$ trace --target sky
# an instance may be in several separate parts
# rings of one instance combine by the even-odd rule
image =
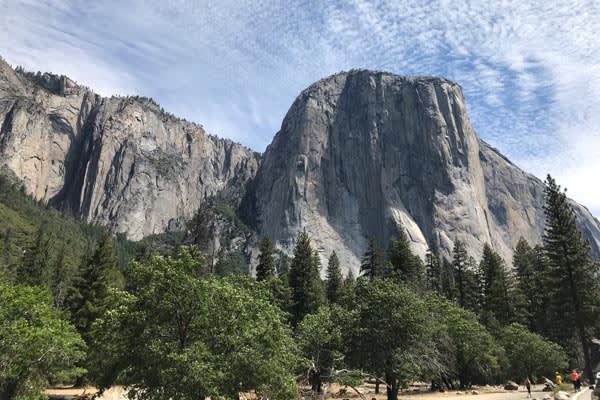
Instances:
[[[262,153],[278,130],[285,114],[299,92],[322,77],[353,68],[377,69],[404,75],[434,75],[448,78],[461,84],[471,122],[478,134],[519,166],[543,179],[550,172],[575,200],[587,206],[598,218],[600,209],[600,1],[510,1],[328,0],[263,1],[117,0],[94,1],[22,0],[0,0],[0,55],[14,66],[64,74],[102,94],[141,95],[152,97],[169,112],[203,125],[208,132],[232,139]]]

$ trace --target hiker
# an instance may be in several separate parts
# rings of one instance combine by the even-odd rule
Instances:
[[[573,370],[570,376],[571,380],[573,384],[573,391],[576,392],[578,391],[578,383],[579,377],[578,373],[576,369],[573,369]]]
[[[562,377],[559,372],[556,372],[556,374],[555,381],[557,385],[561,385],[563,381]]]
[[[528,398],[531,398],[531,382],[529,378],[529,376],[527,376],[525,382],[526,383],[524,383],[528,393]]]

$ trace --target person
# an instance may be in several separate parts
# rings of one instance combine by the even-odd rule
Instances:
[[[556,371],[555,382],[557,385],[561,385],[563,381],[562,378],[562,377],[559,372],[557,372]]]
[[[570,376],[571,380],[573,384],[573,388],[574,392],[577,392],[578,390],[578,380],[579,378],[578,373],[576,369],[573,369],[573,370]]]
[[[527,376],[525,382],[525,386],[527,390],[528,394],[528,398],[531,398],[531,382],[529,378],[529,376]]]

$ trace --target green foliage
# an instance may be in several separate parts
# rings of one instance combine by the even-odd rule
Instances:
[[[43,277],[41,284],[49,286],[52,273],[51,269],[60,256],[66,276],[73,275],[82,259],[87,256],[105,231],[100,227],[87,224],[83,221],[56,210],[28,196],[6,178],[0,175],[0,274],[13,280],[26,279],[23,283],[39,283],[39,276]],[[123,268],[135,253],[135,245],[118,236],[114,241],[119,267]],[[16,277],[19,269],[20,278]]]
[[[113,253],[110,237],[106,233],[102,238],[93,254],[80,267],[79,274],[74,278],[67,297],[67,303],[71,313],[71,321],[87,342],[89,342],[89,335],[92,324],[97,317],[102,314],[107,305],[107,300],[108,288],[112,286],[116,286],[117,276],[116,260]]]
[[[433,344],[437,349],[440,372],[442,380],[447,381],[458,379],[462,388],[467,387],[476,383],[482,384],[491,382],[500,372],[501,362],[503,355],[502,348],[498,346],[489,332],[478,321],[477,317],[473,312],[457,307],[449,301],[435,295],[429,295],[426,301],[428,309],[435,323],[433,336],[436,340]]]
[[[563,349],[557,344],[552,342],[537,334],[528,331],[526,327],[518,324],[512,324],[503,328],[500,332],[498,339],[500,344],[504,347],[509,363],[509,378],[513,379],[518,382],[529,376],[533,377],[550,376],[556,371],[564,370],[568,367],[567,356]]]
[[[49,293],[42,288],[14,285],[0,280],[0,399],[7,400],[39,397],[48,382],[67,382],[82,372],[73,365],[84,357],[85,345],[81,338],[72,326],[60,318],[59,313],[51,306]]]
[[[247,262],[245,258],[242,253],[236,250],[229,252],[225,252],[222,248],[219,252],[217,261],[215,265],[215,275],[222,277],[229,275],[242,275],[249,276],[249,267]]]
[[[333,304],[338,302],[340,298],[342,289],[343,281],[339,260],[335,251],[333,251],[328,261],[328,264],[326,272],[326,293],[328,301]]]
[[[452,269],[454,278],[451,287],[455,290],[456,298],[458,305],[469,310],[476,311],[479,309],[480,301],[478,279],[476,271],[475,261],[468,255],[464,241],[456,240],[454,244],[453,251]]]
[[[275,275],[275,263],[273,255],[274,250],[273,245],[269,237],[265,235],[260,243],[259,248],[260,253],[259,256],[259,260],[258,264],[256,268],[256,280],[261,281],[269,278]]]
[[[406,285],[415,290],[423,289],[424,283],[424,266],[422,260],[412,252],[407,235],[403,230],[398,238],[394,238],[390,241],[388,253],[388,257],[392,275],[403,281]]]
[[[401,284],[388,279],[384,280],[377,279],[369,280],[362,279],[357,282],[354,302],[348,305],[351,314],[350,325],[345,333],[348,352],[348,361],[351,366],[369,371],[379,377],[384,376],[387,383],[391,388],[391,398],[395,399],[399,389],[431,367],[430,346],[430,337],[431,331],[430,322],[423,302],[411,291]]]
[[[147,264],[133,262],[126,271],[129,291],[113,293],[120,302],[95,323],[93,352],[94,366],[93,375],[100,386],[105,387],[116,381],[133,385],[133,395],[140,399],[175,399],[236,398],[238,392],[256,389],[261,395],[281,399],[292,399],[296,397],[297,390],[292,372],[297,366],[298,360],[289,330],[283,322],[284,315],[271,301],[271,295],[265,287],[247,278],[215,279],[197,279],[195,272],[198,266],[183,248],[182,255],[178,259],[155,257]]]
[[[498,253],[492,250],[490,246],[486,243],[483,250],[483,257],[480,264],[481,276],[482,300],[482,318],[484,322],[489,328],[493,329],[497,328],[497,324],[504,326],[515,320],[511,294],[511,283],[504,262]]]
[[[594,326],[599,317],[600,303],[600,289],[598,279],[598,265],[592,261],[588,244],[583,238],[578,228],[575,213],[565,193],[556,183],[552,177],[548,176],[545,182],[545,231],[543,236],[545,253],[548,267],[547,280],[547,289],[550,293],[550,307],[553,315],[560,318],[562,324],[556,324],[556,328],[549,331],[551,338],[566,346],[571,338],[577,337],[581,345],[588,378],[592,380],[592,370],[589,343],[589,328]]]
[[[385,256],[383,251],[376,243],[374,239],[370,239],[368,242],[367,249],[364,254],[360,268],[360,276],[372,279],[377,278],[382,278],[387,276],[387,269],[385,263]]]
[[[325,303],[325,295],[323,285],[319,273],[318,257],[316,257],[311,246],[309,237],[305,230],[298,235],[294,250],[294,254],[289,275],[289,280],[292,296],[292,322],[294,325],[300,322],[307,314],[315,312],[321,305]]]
[[[314,392],[320,392],[323,376],[327,376],[330,381],[336,367],[339,370],[343,360],[343,353],[344,347],[342,331],[344,325],[344,310],[335,305],[329,307],[325,306],[320,308],[316,313],[306,315],[297,328],[297,342],[303,356],[310,360],[309,375],[309,380]]]

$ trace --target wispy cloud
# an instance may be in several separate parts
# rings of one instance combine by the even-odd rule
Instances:
[[[136,93],[153,97],[169,111],[203,124],[210,132],[236,140],[260,151],[270,142],[291,102],[300,90],[321,77],[350,68],[370,68],[411,75],[443,75],[462,84],[472,121],[479,134],[523,167],[541,177],[550,171],[567,188],[572,196],[600,215],[600,187],[594,186],[600,166],[600,46],[596,36],[600,29],[600,3],[593,1],[504,1],[500,2],[393,0],[304,1],[296,2],[269,0],[259,2],[236,0],[208,1],[176,0],[167,1],[111,0],[96,3],[52,0],[26,1],[6,0],[0,4],[0,53],[10,62],[31,69],[64,73],[106,95]]]

